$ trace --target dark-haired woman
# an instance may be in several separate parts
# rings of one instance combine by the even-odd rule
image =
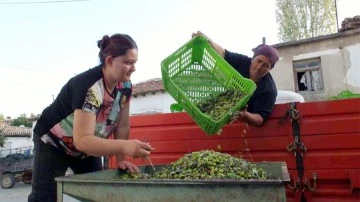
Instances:
[[[32,191],[28,199],[29,201],[56,202],[56,186],[55,177],[64,176],[66,171],[70,167],[75,174],[79,174],[102,170],[101,156],[116,155],[117,163],[120,169],[127,169],[131,172],[139,172],[138,166],[124,160],[126,156],[137,158],[144,158],[150,154],[151,146],[147,143],[136,140],[128,140],[130,127],[129,122],[129,104],[132,88],[130,78],[135,69],[138,53],[137,45],[131,37],[125,34],[115,34],[110,37],[106,35],[98,41],[100,64],[70,79],[63,87],[53,103],[44,109],[35,126],[33,138],[34,144],[34,159],[32,185]],[[116,139],[107,139],[112,133]]]

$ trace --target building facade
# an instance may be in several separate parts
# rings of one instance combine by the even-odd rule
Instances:
[[[292,42],[273,45],[278,49],[280,57],[279,61],[271,72],[277,85],[278,90],[285,90],[297,92],[303,96],[306,101],[315,101],[326,100],[330,97],[338,94],[343,91],[348,90],[354,93],[360,93],[360,28],[323,36]]]
[[[23,153],[30,149],[31,150],[33,146],[32,135],[32,128],[13,126],[9,125],[6,123],[0,122],[0,135],[4,137],[5,137],[5,143],[3,147],[0,147],[0,157],[4,157],[9,154],[12,153]]]

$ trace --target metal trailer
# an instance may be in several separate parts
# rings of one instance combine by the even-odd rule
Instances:
[[[274,110],[265,125],[261,127],[255,127],[249,126],[242,122],[236,122],[226,125],[223,129],[221,135],[207,136],[197,125],[187,113],[170,113],[130,116],[131,128],[129,139],[136,139],[150,143],[156,150],[151,151],[151,159],[153,164],[167,164],[174,161],[189,152],[212,149],[236,156],[240,155],[247,160],[256,162],[269,161],[283,161],[287,163],[291,181],[291,186],[286,186],[287,202],[299,201],[304,198],[308,201],[347,202],[360,202],[360,98],[341,100],[278,104],[274,106]],[[115,156],[110,156],[109,161],[109,168],[117,168]],[[139,165],[143,164],[142,160],[127,158],[127,160]]]
[[[22,181],[26,184],[30,184],[32,180],[32,169],[33,155],[30,153],[32,152],[26,153],[24,151],[29,151],[33,148],[27,148],[30,150],[23,150],[23,151],[23,152],[15,153],[9,153],[6,157],[0,158],[0,177],[1,187],[4,189],[9,189],[13,188],[16,183]]]
[[[56,178],[57,184],[57,202],[63,202],[63,193],[82,201],[90,201],[113,202],[119,201],[136,202],[144,201],[149,202],[155,202],[200,201],[254,201],[258,202],[265,201],[270,202],[274,201],[279,202],[286,202],[286,195],[284,183],[289,182],[289,176],[286,164],[282,162],[262,162],[256,164],[279,179],[273,180],[169,180],[140,179],[126,180],[115,179],[115,177],[124,173],[124,171],[116,169]],[[146,165],[138,167],[145,173],[151,173],[153,171],[151,166]],[[155,170],[160,170],[163,166],[157,165]]]

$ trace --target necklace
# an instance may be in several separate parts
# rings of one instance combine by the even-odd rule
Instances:
[[[114,94],[113,96],[114,93],[111,93],[109,92],[105,83],[105,79],[103,76],[103,84],[106,91],[108,95],[109,95],[113,98],[114,98]]]

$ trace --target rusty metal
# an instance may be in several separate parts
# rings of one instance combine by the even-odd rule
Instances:
[[[268,180],[158,180],[153,179],[145,180],[141,179],[135,180],[123,180],[115,179],[116,176],[120,175],[125,172],[121,170],[109,170],[92,173],[56,178],[58,190],[58,201],[62,202],[63,193],[69,195],[81,201],[100,201],[104,202],[111,201],[158,201],[156,202],[169,201],[175,202],[178,201],[260,201],[286,201],[286,194],[283,180],[289,180],[287,169],[283,164],[266,162],[261,167],[267,171],[266,168],[271,168],[271,173],[280,179]],[[149,166],[143,166],[139,168],[145,173],[150,173],[154,170]],[[163,166],[156,165],[156,170],[161,170]]]
[[[317,178],[317,176],[315,172],[313,174],[313,185],[312,187],[310,181],[306,181],[305,184],[304,188],[305,186],[309,191],[314,192],[316,190],[317,182],[316,184]]]
[[[300,181],[298,181],[300,180],[296,181],[295,180],[294,185],[288,184],[289,189],[294,192],[297,192],[300,186]]]
[[[290,143],[290,144],[286,146],[287,151],[295,153],[294,154],[294,156],[296,156],[296,152],[298,148],[300,154],[302,155],[300,156],[304,156],[304,154],[307,150],[307,148],[304,144],[303,142],[298,142],[294,141],[296,142]]]
[[[281,123],[289,117],[290,117],[290,121],[293,122],[291,121],[298,120],[300,118],[300,114],[295,107],[295,103],[291,103],[290,106],[291,107],[287,110],[286,111],[284,115],[280,118],[278,122]]]

